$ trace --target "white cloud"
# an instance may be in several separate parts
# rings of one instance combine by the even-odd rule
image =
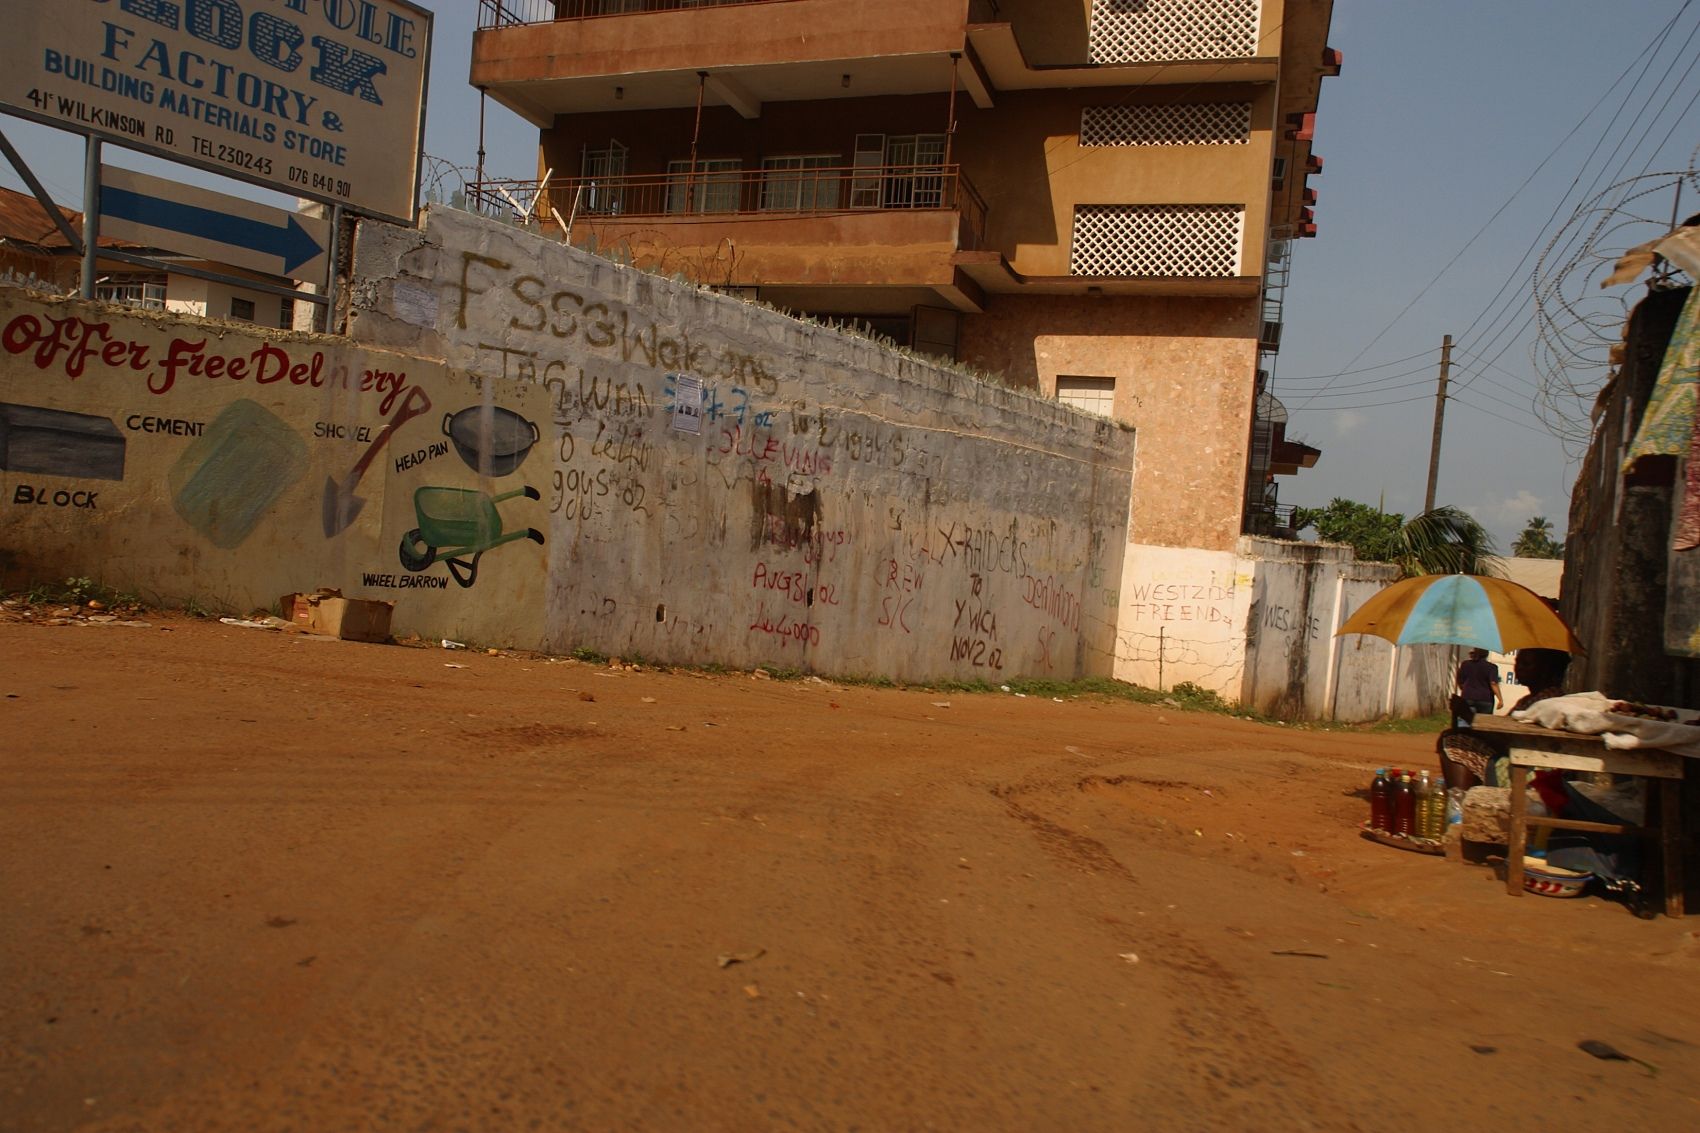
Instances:
[[[1495,518],[1501,524],[1516,527],[1519,532],[1531,517],[1545,514],[1542,498],[1525,489],[1521,489],[1516,495],[1488,505],[1489,519],[1490,525]],[[1558,517],[1561,524],[1563,517]]]
[[[1337,412],[1334,416],[1335,432],[1342,437],[1349,435],[1366,422],[1367,416],[1363,413],[1355,410],[1348,409]]]
[[[1558,513],[1550,512],[1544,498],[1526,489],[1519,489],[1515,494],[1504,497],[1489,496],[1480,503],[1463,509],[1483,524],[1499,545],[1500,553],[1509,555],[1511,545],[1532,517],[1543,516],[1553,524],[1553,537],[1562,541],[1567,518],[1562,500],[1558,504]]]

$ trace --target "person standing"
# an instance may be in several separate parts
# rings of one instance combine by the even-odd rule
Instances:
[[[1475,648],[1470,651],[1469,659],[1460,664],[1455,679],[1458,694],[1474,713],[1490,713],[1503,706],[1499,669],[1487,660],[1488,650],[1481,648]]]

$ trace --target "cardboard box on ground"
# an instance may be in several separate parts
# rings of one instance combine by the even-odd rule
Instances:
[[[382,643],[389,640],[394,603],[389,601],[344,598],[338,589],[322,588],[312,593],[293,593],[284,595],[279,601],[280,616],[308,631],[355,641]]]

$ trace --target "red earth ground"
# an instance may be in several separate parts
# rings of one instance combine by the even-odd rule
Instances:
[[[1181,1130],[1688,1129],[1700,1126],[1700,921],[1636,920],[1619,904],[1508,897],[1492,872],[1361,841],[1364,785],[1374,765],[1433,766],[1432,737],[1311,731],[1110,700],[951,694],[625,669],[541,658],[347,643],[149,614],[150,626],[21,624],[13,612],[0,637],[0,1128],[10,1130]],[[1600,1039],[1647,1063],[1595,1060],[1576,1047]]]

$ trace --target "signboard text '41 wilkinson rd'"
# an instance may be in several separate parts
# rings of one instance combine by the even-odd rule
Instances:
[[[415,213],[432,14],[403,0],[18,0],[8,6],[8,33],[0,39],[0,106],[29,118],[300,196],[411,224]]]

